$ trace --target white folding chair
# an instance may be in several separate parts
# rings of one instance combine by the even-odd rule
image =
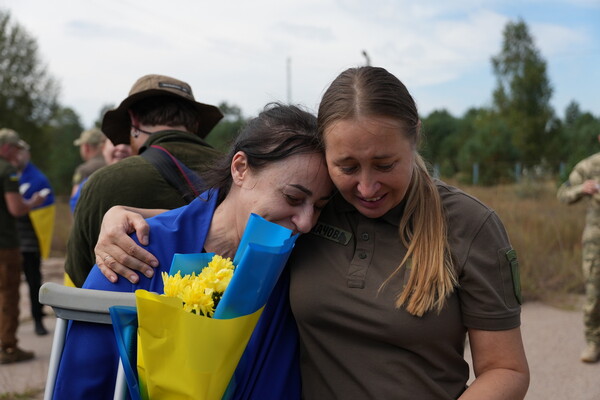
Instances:
[[[52,307],[57,317],[49,363],[48,374],[45,389],[44,400],[52,400],[58,367],[64,346],[67,324],[68,320],[72,320],[106,324],[112,324],[109,312],[109,307],[118,305],[135,307],[135,293],[125,293],[77,288],[64,286],[53,282],[47,282],[41,286],[39,294],[39,302]],[[123,400],[126,396],[127,386],[121,361],[115,385],[114,400]]]

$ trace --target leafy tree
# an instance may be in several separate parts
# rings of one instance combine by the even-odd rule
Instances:
[[[591,113],[581,111],[578,102],[572,101],[567,107],[565,111],[565,119],[560,132],[560,141],[563,145],[560,160],[565,162],[566,172],[570,171],[575,164],[581,160],[599,151],[600,119],[595,117]]]
[[[564,128],[564,124],[559,118],[555,116],[549,122],[546,129],[547,135],[547,141],[545,145],[545,162],[547,169],[553,172],[558,172],[561,162],[567,158],[565,156],[569,151],[570,143],[565,142]]]
[[[423,141],[421,154],[432,164],[439,166],[441,175],[451,177],[458,171],[459,167],[457,163],[456,155],[462,143],[461,142],[459,132],[459,126],[460,120],[451,115],[447,110],[435,110],[422,120]]]
[[[34,146],[42,140],[34,140],[40,133],[41,128],[52,116],[57,105],[58,86],[54,80],[48,76],[45,67],[40,60],[36,42],[18,23],[11,21],[10,13],[0,10],[0,125],[11,128],[19,132],[23,138]]]
[[[518,151],[510,144],[511,130],[505,121],[498,118],[492,110],[482,108],[480,109],[470,109],[461,120],[459,127],[461,145],[457,153],[457,162],[460,167],[461,173],[459,180],[470,183],[473,179],[473,164],[479,164],[479,176],[478,183],[486,185],[490,185],[514,180],[514,166],[518,158]]]
[[[80,158],[78,151],[73,147],[73,141],[82,130],[79,118],[72,109],[63,109],[58,103],[59,86],[47,72],[40,58],[36,41],[17,22],[13,21],[7,11],[0,10],[0,127],[8,127],[17,131],[31,146],[32,159],[49,177],[57,193],[68,193],[71,185],[71,175]]]
[[[219,123],[209,134],[206,139],[207,142],[217,149],[223,152],[228,151],[231,143],[237,136],[240,130],[246,121],[242,114],[241,109],[237,106],[223,102],[219,104],[219,108],[224,115],[224,118]]]
[[[497,79],[497,86],[493,94],[494,109],[505,122],[512,133],[511,137],[513,145],[519,150],[521,159],[526,166],[536,165],[542,161],[545,155],[545,145],[547,141],[547,127],[552,118],[554,113],[550,105],[550,100],[552,93],[552,88],[547,76],[546,63],[535,46],[533,39],[525,23],[521,20],[517,22],[509,22],[506,26],[503,33],[504,38],[501,52],[496,56],[492,58],[493,69]]]
[[[66,108],[58,107],[52,118],[44,128],[44,137],[50,138],[52,144],[49,148],[55,151],[50,152],[44,160],[36,163],[47,175],[51,182],[56,193],[66,195],[70,194],[72,177],[74,171],[77,165],[82,162],[78,148],[73,143],[76,138],[78,138],[83,128],[78,115],[70,108]]]

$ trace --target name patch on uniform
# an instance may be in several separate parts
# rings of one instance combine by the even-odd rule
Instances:
[[[521,286],[520,281],[519,262],[518,262],[516,250],[510,248],[505,254],[507,259],[510,264],[513,286],[516,298],[519,304],[522,304]]]
[[[312,229],[310,233],[318,236],[335,242],[340,244],[347,245],[351,238],[353,234],[349,232],[325,223],[317,223],[317,225]]]

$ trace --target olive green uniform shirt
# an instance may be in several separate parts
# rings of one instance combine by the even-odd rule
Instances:
[[[2,157],[0,157],[0,249],[14,248],[18,248],[19,244],[17,236],[16,220],[12,214],[10,214],[5,198],[5,193],[19,193],[19,177],[18,172],[15,167]]]
[[[186,204],[180,193],[166,181],[155,167],[141,156],[132,156],[112,165],[104,167],[92,174],[85,184],[75,210],[73,227],[68,240],[65,270],[75,285],[79,287],[82,285],[95,262],[94,248],[97,241],[103,216],[108,209],[116,205],[124,205],[133,207],[153,209],[173,209]],[[219,154],[218,152],[197,136],[183,132],[170,130],[152,134],[141,151],[152,145],[160,145],[173,154],[176,158],[195,172],[200,173],[210,165]]]
[[[455,399],[465,390],[470,368],[463,358],[467,329],[506,330],[520,326],[520,305],[513,277],[518,281],[516,259],[503,225],[493,211],[474,198],[441,182],[437,182],[449,227],[449,244],[459,283],[441,313],[429,312],[422,317],[412,316],[403,309],[395,309],[395,299],[408,280],[408,272],[405,268],[380,292],[381,285],[399,265],[407,250],[400,242],[398,228],[404,205],[399,205],[380,218],[367,218],[338,196],[327,205],[313,231],[299,238],[289,264],[291,275],[290,301],[300,332],[303,398],[313,400],[344,399]]]

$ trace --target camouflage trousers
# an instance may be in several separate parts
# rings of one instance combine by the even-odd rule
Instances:
[[[600,242],[584,242],[582,252],[583,266],[583,272],[585,287],[585,300],[583,308],[584,317],[585,337],[587,342],[600,344]]]

